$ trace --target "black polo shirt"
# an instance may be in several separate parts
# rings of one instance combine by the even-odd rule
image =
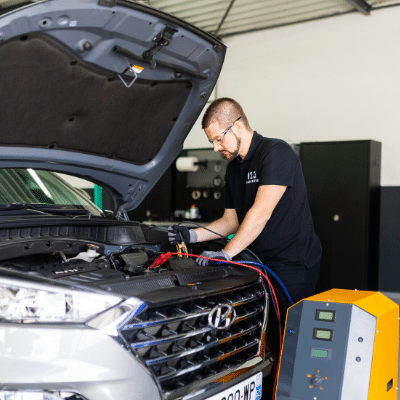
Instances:
[[[226,208],[235,209],[240,223],[254,203],[258,187],[262,185],[278,185],[287,186],[286,190],[273,212],[271,217],[262,232],[249,247],[268,266],[291,265],[305,266],[309,268],[319,261],[321,254],[321,244],[314,231],[312,218],[307,198],[306,188],[299,158],[290,145],[281,140],[266,138],[254,132],[249,151],[243,161],[239,156],[228,164],[226,175]]]

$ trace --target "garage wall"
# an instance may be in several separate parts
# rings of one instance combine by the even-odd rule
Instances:
[[[400,6],[373,11],[371,15],[351,14],[248,34],[225,39],[228,49],[226,60],[218,84],[218,96],[233,97],[241,103],[247,114],[252,128],[265,136],[279,137],[291,142],[371,139],[382,142],[382,185],[400,185]],[[185,142],[185,148],[210,147],[198,121]]]

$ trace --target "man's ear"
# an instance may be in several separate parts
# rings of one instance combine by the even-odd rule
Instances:
[[[241,136],[244,130],[244,125],[239,122],[241,122],[239,119],[235,125],[235,132],[240,136]]]

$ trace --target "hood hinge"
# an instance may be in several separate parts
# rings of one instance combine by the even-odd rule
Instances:
[[[115,218],[118,220],[123,220],[128,221],[130,220],[126,210],[125,207],[126,207],[128,203],[124,203],[126,204],[121,205],[118,209],[115,215]]]
[[[154,44],[151,48],[143,52],[142,56],[144,59],[149,61],[150,65],[150,69],[154,69],[156,66],[156,62],[154,59],[154,49],[161,48],[167,46],[170,44],[173,36],[178,30],[172,27],[166,26],[161,32],[156,35],[153,39]]]
[[[134,191],[130,194],[130,198],[123,204],[118,208],[115,214],[115,216],[117,219],[129,221],[129,217],[127,213],[126,208],[130,209],[132,208],[131,206],[134,202],[134,200],[142,190],[145,186],[143,183],[139,183],[139,184]]]

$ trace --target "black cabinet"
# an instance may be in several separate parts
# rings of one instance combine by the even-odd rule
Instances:
[[[400,186],[387,186],[381,188],[381,195],[380,199],[381,203],[380,222],[380,241],[379,264],[379,285],[378,289],[381,291],[400,292],[400,211]]]
[[[318,283],[317,290],[322,291],[334,288],[369,290],[378,290],[379,238],[379,202],[381,155],[381,143],[369,140],[363,141],[317,142],[300,144],[300,157],[307,188],[308,196],[316,232],[322,243],[323,251],[320,278]]]

